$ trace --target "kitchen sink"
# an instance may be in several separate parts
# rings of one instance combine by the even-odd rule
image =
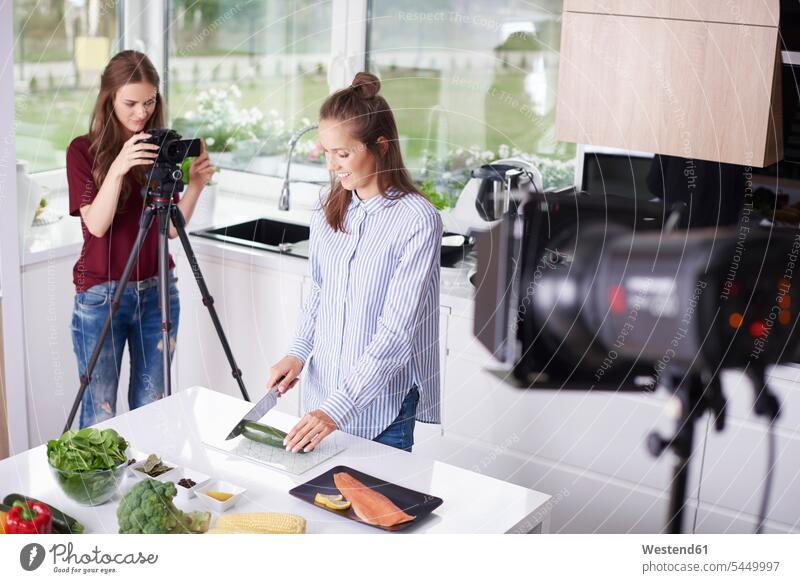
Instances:
[[[310,232],[309,227],[281,221],[263,218],[257,219],[224,227],[203,229],[193,232],[193,235],[214,240],[273,252],[288,253],[307,257],[307,244]]]
[[[265,218],[261,218],[224,227],[201,229],[192,233],[192,235],[251,248],[281,253],[307,258],[308,252],[309,227]],[[460,235],[444,232],[440,255],[440,266],[445,267],[457,267],[469,264],[469,257],[472,250],[472,241]]]

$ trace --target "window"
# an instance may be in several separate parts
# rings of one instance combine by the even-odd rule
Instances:
[[[453,203],[471,168],[493,159],[519,155],[532,161],[542,170],[547,188],[573,183],[575,146],[554,140],[554,120],[560,28],[561,0],[500,0],[492,4],[476,0],[362,0],[369,8],[369,18],[352,17],[352,4],[327,0],[164,0],[168,10],[166,64],[168,123],[187,137],[204,136],[216,165],[270,175],[282,175],[289,136],[317,118],[319,106],[330,92],[328,70],[332,53],[362,54],[358,47],[331,47],[333,24],[347,20],[343,39],[356,46],[366,35],[368,68],[382,77],[384,94],[395,111],[406,161],[414,176],[430,191]],[[43,4],[34,0],[16,0],[14,7],[17,35],[15,46],[17,148],[20,158],[29,160],[31,172],[63,167],[65,148],[73,137],[87,131],[101,70],[118,47],[118,15],[123,0],[69,0]],[[294,159],[309,163],[292,174],[295,180],[327,180],[323,159],[313,132],[300,140]],[[145,10],[162,10],[160,3],[150,3]]]
[[[45,2],[30,0],[15,0],[13,9],[15,30],[14,56],[16,137],[17,158],[29,161],[29,172],[35,172],[65,167],[65,150],[73,137],[87,132],[92,110],[99,87],[99,75],[113,53],[117,51],[118,36],[117,21],[117,2],[110,0],[99,2],[88,2],[81,0],[67,0],[63,2]]]
[[[469,170],[492,160],[513,156],[530,159],[542,170],[546,188],[573,183],[575,145],[555,141],[554,129],[561,8],[561,0],[553,0],[534,3],[518,0],[501,0],[491,3],[472,0],[411,0],[399,3],[386,0],[372,0],[368,50],[368,67],[382,78],[382,91],[395,113],[406,163],[415,175],[423,178],[423,189],[429,194],[434,191],[452,203],[467,179]]]
[[[169,51],[169,112],[173,127],[186,136],[204,137],[216,165],[266,174],[282,174],[288,140],[293,133],[316,120],[319,107],[328,94],[327,72],[330,53],[332,1],[216,0],[170,0]],[[311,134],[297,145],[296,158],[310,162],[324,162]],[[318,179],[326,180],[328,174],[320,163]],[[292,173],[297,180],[308,176],[301,172]]]

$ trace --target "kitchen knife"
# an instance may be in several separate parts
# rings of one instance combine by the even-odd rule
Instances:
[[[243,425],[246,421],[256,422],[260,420],[264,415],[276,405],[279,394],[277,388],[273,388],[236,424],[225,440],[233,439],[242,433]]]

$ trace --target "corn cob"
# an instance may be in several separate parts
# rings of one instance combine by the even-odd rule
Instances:
[[[305,534],[306,523],[305,519],[298,515],[283,513],[263,512],[265,513],[243,513],[228,515],[223,515],[218,518],[213,528],[208,531],[209,534],[233,534],[237,533],[248,534]]]

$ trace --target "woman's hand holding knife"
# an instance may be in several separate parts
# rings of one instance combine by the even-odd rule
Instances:
[[[288,434],[284,442],[287,451],[297,452],[302,449],[307,452],[312,450],[328,435],[337,429],[335,422],[325,413],[320,410],[315,410],[306,414],[294,427]],[[270,368],[270,377],[267,384],[267,389],[276,388],[281,396],[295,386],[299,379],[299,375],[303,367],[303,362],[296,357],[291,355],[283,358]]]

